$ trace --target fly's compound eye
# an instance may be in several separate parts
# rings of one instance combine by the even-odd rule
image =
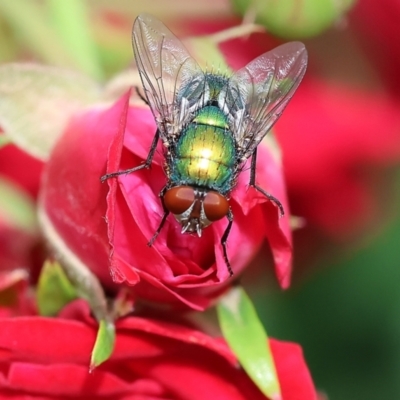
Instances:
[[[166,207],[172,214],[179,215],[183,213],[189,209],[195,200],[195,196],[193,188],[186,186],[179,186],[169,189],[165,194],[163,200]]]
[[[206,194],[203,203],[204,211],[208,220],[212,222],[220,219],[224,217],[228,214],[229,210],[229,204],[227,199],[222,195],[216,192],[211,191]]]

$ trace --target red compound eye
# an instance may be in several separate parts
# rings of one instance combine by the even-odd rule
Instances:
[[[193,203],[195,199],[194,191],[192,187],[186,186],[178,186],[170,189],[166,192],[163,199],[166,207],[170,212],[174,214],[179,215],[183,213],[188,210]]]
[[[229,208],[229,204],[227,199],[222,195],[213,191],[207,193],[203,202],[204,210],[206,216],[209,221],[215,221],[220,219],[224,217],[228,214]]]

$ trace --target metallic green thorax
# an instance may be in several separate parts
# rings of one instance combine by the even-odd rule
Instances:
[[[208,105],[198,110],[192,121],[184,129],[176,145],[175,158],[171,170],[171,181],[176,184],[182,184],[194,186],[203,187],[217,191],[223,194],[227,193],[231,189],[234,169],[236,160],[236,150],[234,138],[229,130],[227,118],[223,111],[219,107],[212,105]]]

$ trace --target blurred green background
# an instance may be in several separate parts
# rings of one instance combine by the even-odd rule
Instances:
[[[264,324],[267,328],[270,336],[301,343],[318,389],[326,394],[329,399],[397,399],[400,392],[400,384],[397,378],[400,369],[399,354],[400,348],[398,319],[400,299],[398,284],[400,278],[398,245],[400,232],[400,220],[396,219],[373,241],[361,248],[343,254],[337,249],[332,261],[327,253],[326,258],[310,265],[314,272],[283,294],[276,286],[267,291],[260,283],[256,290],[253,284],[248,286]]]
[[[277,288],[271,266],[266,273],[265,265],[272,262],[261,254],[242,279],[271,337],[301,343],[318,389],[331,400],[368,400],[400,398],[400,381],[396,380],[400,372],[400,292],[398,288],[400,280],[400,214],[398,210],[400,177],[398,173],[400,153],[393,152],[388,159],[366,160],[359,158],[352,161],[376,204],[371,213],[362,214],[355,225],[347,214],[339,231],[330,230],[297,202],[315,199],[315,194],[298,182],[299,189],[288,184],[291,206],[297,216],[304,218],[306,225],[294,232],[295,273],[292,287],[286,293]],[[0,62],[35,61],[79,70],[102,82],[132,65],[130,31],[133,20],[141,12],[153,13],[179,36],[210,33],[241,23],[242,18],[264,24],[269,32],[265,44],[291,39],[303,40],[310,53],[310,75],[330,85],[358,90],[372,98],[385,99],[390,105],[388,113],[393,120],[391,128],[400,148],[400,109],[399,104],[400,80],[393,71],[400,71],[400,53],[396,29],[400,16],[400,7],[395,0],[352,2],[339,2],[329,1],[255,1],[201,0],[194,3],[183,0],[162,1],[94,0],[4,1],[0,2]],[[0,173],[15,178],[17,166],[11,168],[0,150]],[[384,127],[373,139],[379,144],[386,140]],[[310,108],[304,118],[314,119],[319,116]],[[326,190],[316,182],[315,192]],[[38,191],[30,186],[29,191],[35,196]],[[357,120],[350,122],[357,131]],[[316,160],[315,169],[322,168]],[[296,134],[301,137],[301,125]],[[368,121],[370,114],[361,117]]]

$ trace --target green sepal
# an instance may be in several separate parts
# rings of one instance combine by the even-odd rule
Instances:
[[[272,354],[270,348],[267,334],[257,315],[254,307],[250,299],[241,287],[235,286],[221,298],[217,306],[217,310],[220,327],[225,339],[248,375],[261,391],[271,400],[278,400],[282,399],[280,387]]]
[[[73,287],[59,263],[55,261],[46,260],[42,269],[39,279],[37,289],[37,302],[39,313],[44,316],[54,316],[66,305],[78,297],[76,289]]]
[[[91,372],[97,367],[104,362],[109,359],[112,354],[114,348],[115,342],[115,326],[113,322],[108,321],[104,320],[100,320],[96,339],[94,347],[92,351],[90,367]]]

